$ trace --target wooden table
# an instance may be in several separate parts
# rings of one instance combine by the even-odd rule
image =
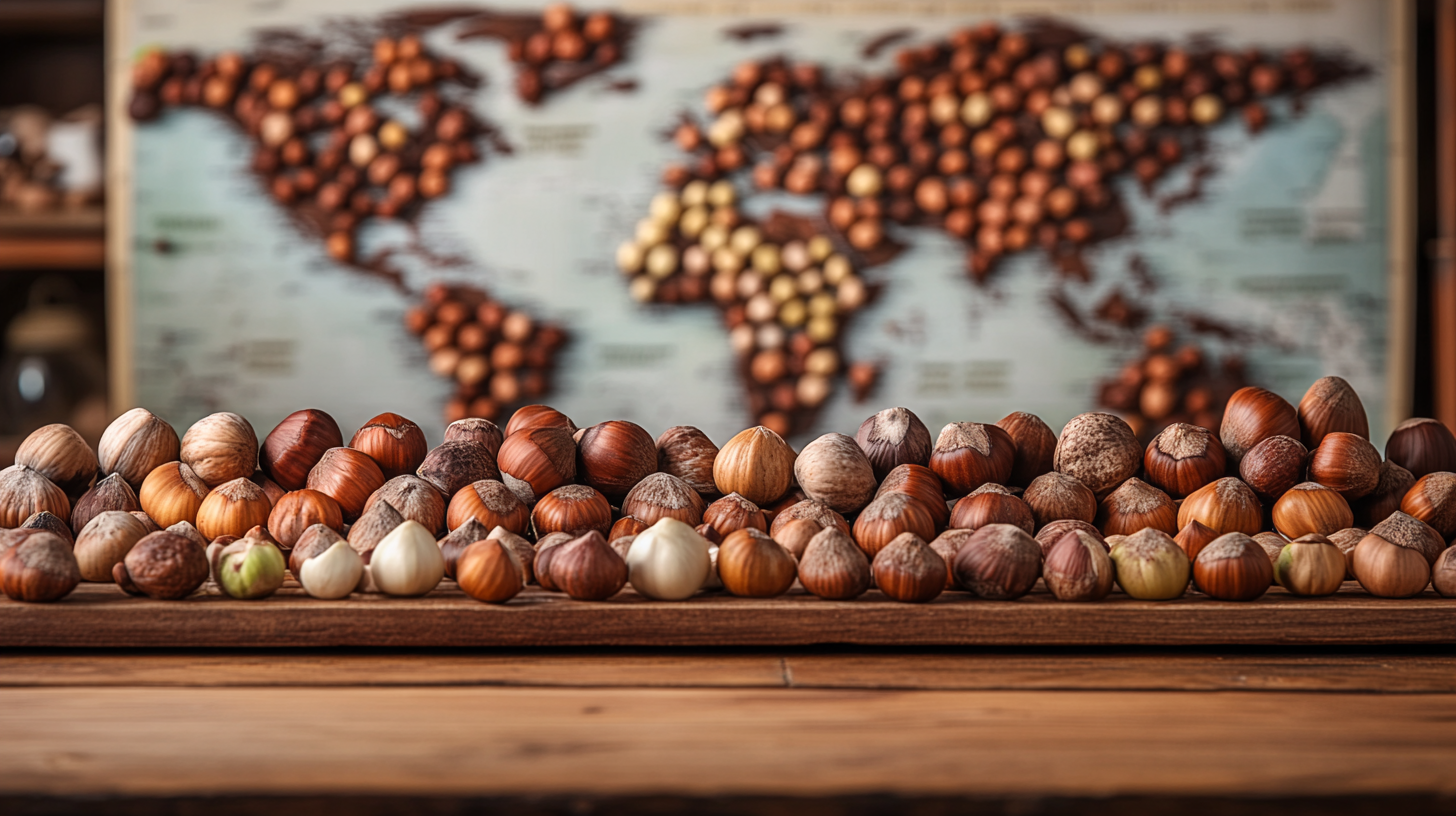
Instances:
[[[1205,813],[1237,805],[1243,812],[1456,813],[1456,650],[1451,645],[1210,647],[833,646],[628,648],[284,649],[286,630],[272,648],[238,649],[211,615],[232,615],[239,635],[255,617],[320,603],[277,596],[254,605],[204,598],[169,607],[194,610],[214,649],[12,649],[0,653],[0,813],[110,812],[269,813],[727,813],[747,809],[776,813]],[[87,587],[79,597],[53,608],[0,603],[0,637],[13,644],[26,617],[94,607],[97,632],[150,605],[114,599],[115,587]],[[1033,597],[1016,605],[960,601],[922,610],[865,599],[859,612],[953,614],[957,607],[1032,608],[1044,602]],[[1211,615],[1213,600],[1198,598],[1157,610],[1157,614]],[[1456,603],[1426,597],[1411,602],[1456,620]],[[698,600],[712,615],[731,620],[737,600]],[[1266,615],[1289,604],[1275,597],[1246,610]],[[508,623],[510,608],[479,607],[490,621]],[[415,605],[465,603],[445,592]],[[403,601],[364,599],[384,612]],[[179,642],[197,641],[197,632],[177,631]],[[1126,599],[1098,606],[1115,615]],[[1372,617],[1385,604],[1362,599]],[[654,606],[626,597],[617,607]],[[1325,603],[1363,604],[1353,596]]]

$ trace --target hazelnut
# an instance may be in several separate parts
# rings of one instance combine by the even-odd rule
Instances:
[[[433,485],[416,476],[405,474],[389,480],[371,495],[365,506],[365,514],[378,501],[388,501],[404,518],[413,520],[425,527],[433,535],[445,530],[446,514],[446,499]]]
[[[499,526],[517,534],[523,534],[527,531],[530,520],[530,510],[524,502],[502,482],[491,480],[481,480],[460,489],[450,499],[446,516],[447,527],[453,531],[465,525],[472,519],[477,521],[489,531]]]
[[[369,579],[380,592],[391,596],[414,597],[425,595],[434,589],[443,578],[445,569],[444,558],[432,534],[417,522],[406,519],[380,540],[365,560],[369,566],[367,573]],[[380,502],[379,507],[388,507],[387,503]]]
[[[139,502],[141,509],[160,526],[167,527],[181,521],[195,523],[198,510],[210,491],[207,485],[186,465],[180,462],[172,462],[160,466],[146,477],[139,492]]]
[[[1188,496],[1223,475],[1225,471],[1225,455],[1222,445],[1213,433],[1206,428],[1184,423],[1174,423],[1163,430],[1149,443],[1144,458],[1144,469],[1150,483],[1178,498]]]
[[[1298,406],[1297,413],[1303,443],[1310,449],[1317,448],[1328,433],[1345,432],[1369,439],[1369,428],[1366,413],[1359,397],[1347,381],[1339,377],[1328,376],[1320,379],[1311,385]]]
[[[1178,531],[1178,510],[1175,504],[1165,493],[1136,478],[1130,478],[1103,500],[1099,507],[1096,523],[1103,536],[1130,535],[1146,528],[1152,528],[1170,536]]]
[[[850,600],[863,594],[870,585],[871,573],[870,562],[848,534],[836,528],[823,528],[811,538],[800,555],[798,566],[798,579],[807,591],[819,597],[831,600]],[[809,523],[807,519],[800,523]]]
[[[1035,521],[1031,510],[1025,501],[1003,492],[978,491],[960,499],[951,511],[950,527],[976,530],[991,524],[1009,524],[1020,528],[1030,535],[1035,529]]]
[[[1104,536],[1093,524],[1078,520],[1064,519],[1051,522],[1037,532],[1035,537],[1041,547],[1045,555],[1056,542],[1068,532],[1079,531],[1087,533],[1107,546]]]
[[[494,453],[486,446],[476,442],[459,440],[445,442],[428,453],[417,470],[418,476],[446,496],[452,496],[465,486],[481,480],[500,480]]]
[[[1441,595],[1448,598],[1456,597],[1456,547],[1452,547],[1445,550],[1437,560],[1432,570],[1432,587]],[[3,573],[3,567],[0,567],[0,573]]]
[[[11,547],[0,552],[0,589],[12,600],[28,602],[48,602],[58,600],[71,593],[81,580],[79,569],[70,545],[62,538],[52,533],[40,532]]]
[[[657,472],[644,477],[624,498],[621,505],[623,513],[637,520],[646,527],[650,527],[663,518],[674,518],[690,526],[696,526],[702,522],[706,504],[698,493],[684,480],[666,472]]]
[[[504,437],[499,427],[492,420],[476,417],[470,417],[453,422],[445,429],[444,442],[474,442],[486,447],[493,460],[497,456]]]
[[[717,563],[719,577],[725,589],[734,595],[764,598],[776,597],[787,591],[796,578],[797,566],[793,555],[763,532],[752,528],[744,528],[728,534],[719,547]]]
[[[1037,477],[1052,470],[1057,438],[1050,428],[1036,415],[1024,412],[1013,412],[995,423],[1012,438],[1016,452],[1009,484],[1025,488]]]
[[[1119,486],[1137,473],[1142,464],[1144,450],[1130,427],[1125,421],[1111,414],[1092,412],[1076,416],[1064,426],[1054,453],[1054,469],[1076,479],[1092,490],[1099,499],[1104,498]]]
[[[1120,539],[1111,546],[1109,556],[1114,563],[1117,584],[1130,597],[1140,600],[1171,600],[1184,595],[1191,576],[1191,565],[1187,555],[1168,534],[1155,529],[1144,529]]]
[[[171,425],[143,408],[135,408],[114,419],[102,435],[98,447],[98,461],[101,475],[119,474],[135,490],[140,490],[142,483],[151,472],[165,463],[178,460],[180,452],[180,440]]]
[[[1275,529],[1290,540],[1311,534],[1330,536],[1339,530],[1352,527],[1353,517],[1350,506],[1340,494],[1329,488],[1314,482],[1303,482],[1290,489],[1273,505],[1272,518]]]
[[[1340,589],[1345,578],[1347,570],[1345,555],[1324,535],[1313,534],[1297,538],[1283,547],[1274,565],[1274,581],[1292,594],[1304,596],[1331,596]]]
[[[1185,551],[1191,561],[1197,558],[1199,552],[1222,534],[1194,518],[1183,526],[1173,540]]]
[[[1281,552],[1289,541],[1277,532],[1260,532],[1253,536],[1252,540],[1261,547],[1270,562],[1276,562]]]
[[[612,525],[612,510],[608,500],[594,488],[584,485],[565,485],[554,490],[542,497],[533,510],[531,517],[538,538],[553,532],[565,532],[577,537],[592,529],[605,537]]]
[[[1179,530],[1195,519],[1222,535],[1236,531],[1251,535],[1262,531],[1263,517],[1261,505],[1252,490],[1240,480],[1230,477],[1225,477],[1211,483],[1190,494],[1179,507],[1177,523]]]
[[[1282,435],[1264,439],[1249,449],[1239,464],[1239,476],[1254,490],[1261,500],[1272,503],[1303,479],[1308,451],[1298,440]]]
[[[347,538],[349,545],[363,558],[365,565],[371,562],[373,552],[382,540],[407,520],[393,505],[386,501],[379,501],[370,506],[354,523],[349,526]]]
[[[1093,492],[1079,481],[1055,470],[1039,475],[1028,484],[1023,495],[1023,500],[1030,511],[1036,528],[1040,529],[1057,520],[1073,519],[1091,523],[1095,520],[1098,504]]]
[[[113,568],[112,575],[117,584],[130,594],[142,594],[157,600],[177,600],[187,597],[197,590],[209,576],[209,566],[206,554],[185,536],[163,531],[148,534],[140,539]]]
[[[1047,552],[1043,566],[1043,580],[1051,594],[1060,601],[1069,602],[1098,601],[1110,594],[1114,580],[1114,568],[1106,547],[1102,540],[1085,531],[1075,530],[1067,533],[1055,542]]]
[[[931,514],[935,522],[936,529],[942,529],[949,521],[949,509],[945,500],[940,478],[926,466],[907,463],[896,467],[885,477],[876,493],[875,499],[889,492],[905,493],[920,501]]]
[[[740,529],[755,529],[766,533],[769,525],[767,514],[754,503],[735,493],[730,493],[715,501],[706,508],[703,514],[703,522],[711,527],[719,536],[724,537]]]
[[[141,510],[137,495],[121,475],[115,473],[104,478],[78,499],[73,506],[70,518],[70,529],[77,534],[93,518],[101,512],[114,510],[128,512]]]
[[[522,563],[518,553],[508,545],[498,540],[478,540],[468,545],[460,555],[458,570],[458,583],[462,591],[474,598],[489,603],[505,603],[519,593],[524,586]]]
[[[932,447],[928,430],[918,417],[908,409],[897,407],[883,410],[863,421],[856,434],[856,441],[871,465],[875,480],[884,480],[891,471],[903,464],[928,465]]]
[[[0,529],[18,527],[34,513],[48,511],[60,518],[69,518],[71,507],[65,492],[39,472],[24,464],[16,464],[0,471]]]
[[[48,479],[74,500],[90,489],[99,468],[97,456],[81,436],[67,424],[50,424],[37,429],[24,439],[16,452],[15,464],[29,467]]]
[[[1396,512],[1388,518],[1370,529],[1370,534],[1377,535],[1394,544],[1420,552],[1425,558],[1428,564],[1433,564],[1439,555],[1445,548],[1445,542],[1435,530],[1428,525],[1403,512]]]
[[[794,465],[794,476],[806,495],[841,513],[855,513],[870,502],[879,486],[869,460],[854,439],[842,434],[830,433],[822,436],[805,446],[796,459]]]
[[[1409,471],[1390,461],[1381,464],[1377,486],[1373,492],[1351,504],[1356,523],[1367,527],[1382,521],[1400,508],[1405,496],[1416,483],[1416,479]]]
[[[850,525],[841,514],[828,504],[814,499],[805,499],[792,504],[774,515],[768,533],[777,540],[781,530],[794,521],[801,520],[812,520],[822,528],[835,527],[847,533],[851,531]]]
[[[705,586],[713,566],[709,542],[686,524],[674,518],[665,518],[636,536],[628,547],[626,558],[630,581],[637,592],[648,599],[678,601],[691,597]]]
[[[1007,432],[996,426],[977,423],[948,423],[940,432],[929,461],[929,466],[949,489],[957,495],[966,495],[986,483],[1003,484],[1009,479],[1016,452],[1015,444]]]
[[[1329,540],[1340,550],[1345,559],[1346,580],[1354,580],[1353,550],[1364,537],[1369,534],[1369,529],[1359,528],[1346,528],[1328,536]]]
[[[1042,550],[1039,544],[1025,531],[1013,525],[991,524],[980,529],[959,548],[952,565],[956,583],[978,596],[993,600],[1013,600],[1028,593],[1041,575]]]
[[[180,459],[210,488],[233,480],[251,476],[258,467],[258,444],[254,430],[245,418],[235,413],[221,412],[204,417],[193,424],[183,436],[180,445]]]
[[[971,537],[975,534],[974,530],[952,528],[944,531],[929,543],[930,548],[940,556],[947,566],[945,591],[957,591],[962,589],[956,582],[952,566],[957,553]]]
[[[326,412],[316,409],[304,409],[291,413],[269,433],[262,444],[258,462],[263,472],[285,489],[291,491],[299,490],[306,485],[309,472],[328,449],[343,446],[342,434],[335,420]]]
[[[305,488],[287,493],[274,505],[267,519],[267,528],[285,550],[291,550],[304,531],[313,525],[321,524],[336,531],[343,531],[342,511],[334,500],[319,492]]]
[[[284,584],[286,568],[285,558],[271,536],[261,526],[255,526],[243,537],[229,544],[217,553],[214,572],[218,587],[227,596],[241,600],[261,599],[272,595]]]
[[[1248,535],[1238,532],[1231,532],[1221,536],[1202,549],[1192,565],[1193,580],[1199,590],[1215,599],[1231,601],[1250,601],[1260,597],[1266,593],[1273,580],[1273,569],[1269,558],[1261,547]]]
[[[555,551],[549,563],[549,578],[558,589],[576,600],[602,601],[610,598],[622,589],[628,579],[628,569],[624,560],[608,544],[600,531],[590,530],[583,534],[553,547]]]
[[[702,431],[692,426],[675,426],[666,430],[656,439],[657,459],[657,468],[660,472],[678,477],[703,497],[713,497],[719,492],[713,478],[713,465],[719,449]]]
[[[242,537],[253,527],[267,524],[272,506],[263,489],[246,478],[237,478],[221,484],[207,494],[197,512],[195,525],[204,538],[213,539],[225,535]]]
[[[620,540],[633,538],[648,529],[648,525],[629,515],[624,515],[613,524],[607,536],[608,542],[614,546],[625,559],[627,552],[617,545]]]
[[[768,504],[780,498],[790,488],[795,457],[793,451],[777,432],[761,425],[739,432],[721,448],[715,460],[713,470],[715,484],[722,494],[736,493],[755,504]]]
[[[620,502],[635,485],[657,469],[657,452],[654,439],[640,425],[624,420],[612,420],[593,425],[582,432],[577,443],[576,473],[580,481],[595,488],[613,502]]]
[[[297,537],[293,546],[287,554],[288,568],[297,578],[304,563],[308,560],[322,554],[335,544],[341,542],[348,546],[347,541],[338,531],[323,524],[314,524],[303,530]],[[362,569],[363,562],[361,558],[360,563]],[[202,546],[206,549],[205,541]],[[356,578],[354,586],[358,583]]]
[[[516,410],[507,424],[504,437],[508,438],[518,432],[537,427],[548,427],[564,429],[569,435],[575,434],[578,429],[570,419],[557,410],[544,405],[527,405]]]
[[[74,544],[74,534],[67,523],[48,511],[41,511],[31,515],[22,524],[20,529],[33,529],[52,533],[63,539],[69,546]]]
[[[1399,465],[1409,471],[1416,478],[1420,478],[1432,472],[1443,471],[1451,472],[1456,471],[1456,435],[1441,422],[1427,418],[1413,418],[1401,423],[1392,433],[1387,442],[1385,453],[1386,459]]]
[[[562,591],[552,580],[550,572],[550,564],[560,545],[573,540],[568,533],[553,533],[542,538],[535,545],[535,557],[533,561],[533,571],[540,586],[547,591],[558,592]]]
[[[555,488],[573,481],[576,476],[576,444],[569,432],[563,428],[554,426],[529,427],[516,433],[508,433],[498,456],[498,464],[504,483],[524,502],[531,504]]]
[[[1400,511],[1430,526],[1446,541],[1456,536],[1456,473],[1439,471],[1430,473],[1418,479],[1405,495],[1400,506]]]
[[[358,588],[366,572],[362,558],[334,533],[334,540],[327,546],[311,553],[301,561],[296,563],[290,559],[290,565],[300,585],[309,596],[320,599],[331,600],[345,598]],[[320,525],[319,529],[328,530]]]
[[[134,511],[129,513],[142,524],[148,533],[161,531],[163,529],[144,512],[140,511]],[[170,526],[166,529],[170,530],[180,524],[184,524],[191,529],[191,523],[183,521]]]
[[[1372,530],[1355,546],[1352,557],[1355,578],[1366,591],[1378,597],[1395,598],[1413,597],[1423,592],[1431,580],[1431,564],[1422,552],[1397,541],[1393,541]]]
[[[423,432],[415,423],[397,414],[385,412],[367,421],[354,435],[348,446],[366,454],[378,464],[383,475],[388,479],[404,474],[412,474],[419,468],[427,453],[428,447]]]
[[[853,525],[853,535],[859,547],[872,558],[895,537],[905,532],[912,532],[924,539],[935,538],[936,528],[935,519],[921,501],[905,493],[891,492],[879,496],[861,511]]]
[[[1333,432],[1326,435],[1320,445],[1311,452],[1308,463],[1309,479],[1338,491],[1348,500],[1355,500],[1374,492],[1379,483],[1381,459],[1377,450],[1365,438],[1345,432]]]
[[[1220,438],[1229,461],[1237,465],[1249,450],[1260,442],[1274,436],[1301,437],[1298,416],[1293,406],[1273,392],[1252,385],[1234,392],[1226,405],[1220,429]]]
[[[872,571],[876,586],[887,596],[894,600],[909,603],[922,603],[932,600],[944,591],[947,581],[947,565],[940,555],[927,544],[923,539],[910,531],[897,536],[874,556]]]
[[[306,483],[307,488],[323,493],[336,501],[340,506],[345,522],[351,522],[359,518],[370,496],[384,484],[385,478],[377,463],[366,454],[351,447],[336,447],[326,451],[309,473]],[[143,508],[148,507],[143,499]]]
[[[806,518],[792,520],[777,531],[771,534],[774,539],[797,559],[801,556],[809,541],[819,532],[826,528],[814,519]]]

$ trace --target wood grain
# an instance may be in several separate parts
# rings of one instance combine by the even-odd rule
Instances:
[[[253,689],[97,689],[0,689],[0,794],[131,795],[368,793],[458,795],[582,794],[785,795],[857,794],[1027,796],[1399,795],[1456,793],[1456,696],[1170,692],[1160,693],[658,689],[345,688]]]
[[[649,602],[629,590],[604,603],[579,602],[532,587],[505,606],[475,602],[449,584],[420,600],[365,595],[334,602],[312,600],[291,588],[263,601],[239,601],[203,594],[177,603],[127,597],[112,585],[84,585],[60,603],[39,605],[0,601],[0,647],[322,647],[326,646],[413,647],[520,646],[783,646],[834,643],[907,647],[935,645],[1211,645],[1216,644],[1341,645],[1456,644],[1456,602],[1430,593],[1408,600],[1377,599],[1355,588],[1329,598],[1298,598],[1276,589],[1252,604],[1221,602],[1193,594],[1173,602],[1141,602],[1118,596],[1096,604],[1063,604],[1040,592],[1014,602],[985,601],[954,592],[926,605],[898,604],[874,592],[852,602],[829,602],[798,591],[771,601],[706,594],[683,603]]]
[[[368,652],[348,654],[269,650],[220,653],[167,652],[9,653],[0,662],[0,687],[164,686],[168,687],[415,686],[621,687],[1026,690],[1149,691],[1253,691],[1403,693],[1456,693],[1456,657],[1424,654],[1264,653],[1181,654],[1177,653],[1110,654],[1060,650],[1045,654],[831,651],[782,650],[770,653],[636,652],[620,653],[513,651],[505,654]]]

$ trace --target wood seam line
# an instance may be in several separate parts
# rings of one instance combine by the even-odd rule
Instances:
[[[1456,688],[1381,689],[1365,687],[1331,688],[1251,686],[1240,685],[1183,687],[1165,686],[1044,686],[992,685],[970,687],[949,685],[831,685],[796,683],[786,667],[785,685],[574,685],[489,682],[457,682],[396,684],[358,683],[343,685],[249,684],[227,685],[140,684],[94,685],[33,683],[0,685],[0,692],[45,689],[60,689],[81,691],[186,689],[197,690],[333,690],[337,691],[395,689],[403,691],[453,689],[498,689],[528,691],[569,690],[592,691],[735,690],[744,692],[781,690],[831,692],[882,692],[891,693],[928,692],[1001,693],[1005,692],[1122,694],[1127,693],[1160,693],[1171,694],[1206,693],[1305,695],[1333,695],[1387,697],[1422,695],[1439,697],[1456,696]]]

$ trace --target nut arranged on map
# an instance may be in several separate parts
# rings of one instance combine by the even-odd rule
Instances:
[[[630,30],[628,20],[608,11],[583,12],[568,3],[556,3],[546,7],[536,20],[526,16],[505,35],[508,42],[508,58],[517,65],[516,92],[523,101],[536,105],[546,95],[613,66],[621,61]],[[468,26],[461,36],[492,36],[500,26],[497,15],[472,28]]]
[[[1243,360],[1236,356],[1226,356],[1216,368],[1197,344],[1178,345],[1176,335],[1170,327],[1159,325],[1145,331],[1142,352],[1138,358],[1128,363],[1112,378],[1101,383],[1098,388],[1098,405],[1125,418],[1141,442],[1149,442],[1170,425],[1183,423],[1217,431],[1224,420],[1223,407],[1230,396],[1247,383]],[[1229,455],[1227,459],[1236,464],[1239,458]]]

